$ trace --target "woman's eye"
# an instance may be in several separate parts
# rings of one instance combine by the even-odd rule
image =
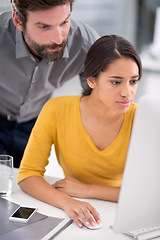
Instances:
[[[118,85],[122,82],[118,81],[112,81],[110,82],[114,85]]]
[[[131,79],[130,84],[134,85],[138,83],[138,80],[132,80]]]

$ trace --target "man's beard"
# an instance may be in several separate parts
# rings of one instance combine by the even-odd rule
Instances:
[[[40,45],[31,39],[28,34],[26,30],[23,31],[23,36],[25,40],[25,41],[29,47],[32,53],[32,50],[35,54],[33,55],[37,55],[37,56],[46,60],[49,62],[59,61],[63,56],[64,51],[66,44],[67,46],[68,39],[63,40],[63,42],[62,43],[58,45],[59,44],[54,43],[50,45]],[[57,49],[55,48],[60,47],[60,50],[54,52],[49,50],[50,51],[46,51],[49,49]]]

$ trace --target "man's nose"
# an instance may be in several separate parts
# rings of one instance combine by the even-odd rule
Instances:
[[[58,27],[57,29],[53,29],[55,30],[53,31],[51,36],[50,39],[50,40],[52,44],[55,43],[58,45],[62,43],[63,41],[62,33],[60,29]]]

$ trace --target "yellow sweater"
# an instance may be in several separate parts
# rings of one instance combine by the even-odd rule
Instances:
[[[121,184],[123,171],[126,158],[135,111],[137,104],[132,103],[129,109],[125,114],[125,118],[119,133],[114,141],[105,149],[101,151],[97,148],[89,135],[86,131],[81,121],[80,112],[80,96],[67,96],[63,97],[59,97],[49,100],[42,110],[33,129],[22,160],[18,176],[18,182],[19,182],[28,177],[34,175],[43,176],[45,171],[45,167],[48,163],[48,158],[50,155],[52,144],[54,143],[57,158],[59,163],[63,169],[65,176],[71,176],[85,183],[109,186],[120,186]]]

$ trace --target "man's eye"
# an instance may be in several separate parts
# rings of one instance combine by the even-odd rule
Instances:
[[[49,29],[49,26],[45,25],[38,27],[41,29],[45,29],[43,30]]]
[[[64,21],[61,25],[65,25],[65,24],[69,23],[69,20]]]

